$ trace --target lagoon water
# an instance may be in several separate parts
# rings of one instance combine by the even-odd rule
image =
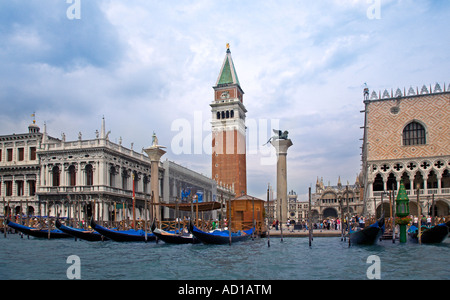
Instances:
[[[382,241],[373,246],[351,246],[337,238],[315,238],[310,249],[307,238],[284,238],[283,243],[279,238],[271,237],[269,247],[266,239],[256,239],[230,245],[205,245],[201,244],[173,245],[152,242],[146,243],[90,242],[71,239],[50,240],[21,237],[17,234],[10,234],[5,238],[0,236],[0,279],[34,279],[67,280],[67,270],[73,265],[67,262],[68,256],[77,255],[80,259],[81,280],[96,280],[100,279],[117,280],[139,279],[150,280],[316,280],[335,279],[368,280],[367,272],[375,267],[374,261],[367,259],[374,255],[380,258],[377,266],[381,279],[389,280],[404,279],[450,279],[450,238],[439,245],[425,245],[392,243],[392,241]]]

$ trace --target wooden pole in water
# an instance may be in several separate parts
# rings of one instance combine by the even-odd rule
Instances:
[[[420,190],[420,186],[418,183],[417,188],[417,197],[418,215],[418,241],[420,245],[421,243],[421,216],[422,212],[420,204],[420,194],[419,196]]]
[[[22,200],[19,200],[19,205],[20,203],[19,210],[19,217],[20,223],[22,226],[23,220],[22,215],[23,215]]]
[[[151,196],[150,211],[152,223],[154,222],[157,227],[159,225],[156,222],[155,210],[156,210],[154,206],[155,205],[155,201],[154,196],[155,198],[154,191],[152,191]]]
[[[198,211],[199,213],[198,209],[198,205],[199,205],[198,201],[198,197],[197,195],[196,208],[196,225],[199,229],[200,228],[199,225],[199,218]]]
[[[348,184],[346,187],[346,195],[347,213],[347,220],[348,238],[348,242],[349,248],[351,245],[350,233],[351,229],[350,215],[349,206],[349,199],[348,188]]]
[[[434,192],[432,195],[432,208],[431,206],[432,212],[432,224],[430,225],[435,226],[435,203]]]
[[[381,194],[381,199],[380,214],[380,218],[384,213],[384,190]],[[375,212],[375,219],[377,219],[377,216]]]
[[[252,232],[252,240],[254,240],[256,226],[255,223],[255,214],[254,201],[254,197],[252,197],[252,204],[253,208],[252,206],[253,212],[252,219],[252,223],[254,230]]]
[[[178,197],[176,197],[175,202],[176,206],[175,210],[175,214],[176,228],[179,232],[180,230],[180,223],[178,217],[179,213],[178,202]]]
[[[5,197],[3,197],[3,201],[4,215],[4,220],[3,218],[4,224],[3,228],[4,232],[4,236],[6,239],[7,235],[7,221],[6,223],[7,215],[7,209],[6,204]]]
[[[224,227],[224,212],[223,210],[225,206],[225,203],[223,197],[223,192],[221,192],[221,213],[220,228],[223,229]]]
[[[341,196],[339,202],[340,203],[341,217],[340,223],[341,229],[341,241],[342,241],[346,240],[344,238],[344,220],[343,203],[343,199]]]
[[[231,227],[231,198],[229,198],[228,201],[229,218],[228,224],[229,238],[229,244],[231,247],[232,242]]]
[[[145,238],[145,242],[147,242],[148,238],[148,222],[147,224],[148,216],[148,200],[146,194],[144,194],[144,226]]]
[[[392,213],[391,217],[392,217],[393,237],[393,243],[395,243],[395,238],[396,226],[395,221],[396,215],[395,217],[396,212],[395,197],[395,191],[393,190],[391,191],[392,197],[392,207],[391,209]]]
[[[269,210],[269,192],[270,194],[269,188],[270,184],[269,183],[267,190],[267,209],[266,213],[267,223],[268,242],[268,247],[270,247],[270,225],[269,212],[268,214]]]
[[[394,223],[393,225],[393,218],[392,203],[392,191],[390,191],[389,194],[389,205],[390,217],[392,229],[393,232]]]
[[[50,229],[51,225],[50,216],[50,204],[49,202],[48,209],[47,217],[48,225],[48,239],[50,239]]]
[[[70,196],[68,193],[67,197],[68,201],[67,199],[68,206],[67,204],[67,220],[66,224],[69,226],[71,226],[71,217],[70,219],[71,203]]]
[[[114,225],[111,227],[116,227],[117,225],[116,226],[117,220],[117,206],[116,202],[113,202],[114,208],[113,206],[114,210]]]
[[[193,208],[193,198],[194,197],[190,196],[191,211],[191,216],[190,216],[192,224],[194,224],[193,220],[191,219],[194,217]]]
[[[82,222],[82,218],[81,211],[82,211],[81,206],[82,197],[80,197],[78,204],[77,210],[78,212],[78,222],[82,223],[80,222]],[[79,227],[82,228],[82,226]]]
[[[377,212],[376,201],[376,197],[373,198],[374,202],[374,214],[376,220],[377,217]],[[381,196],[383,194],[382,192]]]
[[[279,241],[283,242],[283,228],[282,213],[282,205],[279,205],[280,209],[280,215],[279,213],[280,219],[279,225],[280,223],[280,228],[281,240]],[[281,204],[281,199],[279,199],[279,200]]]
[[[311,187],[309,187],[309,202],[308,221],[309,239],[309,245],[311,248],[312,244],[312,238],[313,240],[312,233],[312,216],[311,199]]]
[[[26,203],[24,204],[26,204],[25,208],[26,216],[26,226],[29,226],[30,224],[29,220],[28,207],[28,198],[26,198]]]

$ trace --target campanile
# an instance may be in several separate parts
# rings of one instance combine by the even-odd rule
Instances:
[[[246,159],[246,131],[245,120],[247,111],[243,103],[243,97],[244,93],[240,85],[231,55],[228,43],[225,57],[216,83],[214,87],[214,101],[210,104],[212,111],[212,177],[220,184],[232,187],[237,197],[247,194]]]

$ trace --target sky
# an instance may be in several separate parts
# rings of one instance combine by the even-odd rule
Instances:
[[[450,84],[449,32],[450,24],[450,2],[446,0],[227,0],[174,0],[168,1],[129,0],[0,0],[0,134],[25,133],[35,112],[37,124],[43,129],[45,123],[49,135],[59,138],[63,132],[68,141],[77,139],[79,131],[85,139],[94,139],[104,117],[111,140],[139,152],[151,144],[154,131],[160,143],[168,148],[164,158],[211,177],[211,103],[213,99],[213,90],[229,43],[234,63],[244,95],[244,104],[247,110],[247,172],[248,194],[265,199],[268,184],[276,188],[276,164],[271,146],[263,146],[272,134],[272,129],[288,130],[293,146],[289,149],[287,159],[288,191],[294,190],[304,201],[310,186],[314,191],[317,178],[322,178],[325,184],[336,185],[340,176],[342,184],[353,184],[361,169],[361,155],[363,116],[363,87],[366,82],[372,92],[392,89]]]

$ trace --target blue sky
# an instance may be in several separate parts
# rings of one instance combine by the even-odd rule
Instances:
[[[68,19],[67,11],[71,5],[64,0],[0,0],[0,134],[25,133],[34,111],[41,129],[46,121],[49,135],[60,137],[63,131],[69,140],[75,140],[81,130],[84,138],[94,138],[104,115],[111,140],[117,142],[122,137],[123,145],[129,147],[133,142],[135,150],[150,146],[153,130],[157,133],[160,143],[168,147],[167,158],[206,175],[211,175],[211,159],[206,150],[196,154],[194,144],[198,142],[208,145],[210,110],[214,86],[225,55],[225,43],[230,43],[234,63],[243,89],[249,124],[257,124],[258,137],[252,139],[247,159],[248,193],[264,198],[268,182],[276,187],[275,166],[261,162],[269,149],[262,147],[271,130],[266,124],[275,124],[289,132],[294,145],[288,153],[288,188],[304,196],[319,176],[335,185],[339,175],[343,183],[353,183],[360,170],[360,152],[363,118],[362,88],[366,81],[371,90],[380,90],[450,83],[450,41],[448,37],[450,2],[445,0],[327,0],[323,1],[303,0],[292,1],[244,0],[155,1],[143,0],[80,0],[80,19]],[[174,129],[179,122],[191,125],[182,135],[192,140],[192,154],[178,154],[171,150],[172,141],[180,132]],[[377,12],[380,18],[370,18],[370,12]]]

